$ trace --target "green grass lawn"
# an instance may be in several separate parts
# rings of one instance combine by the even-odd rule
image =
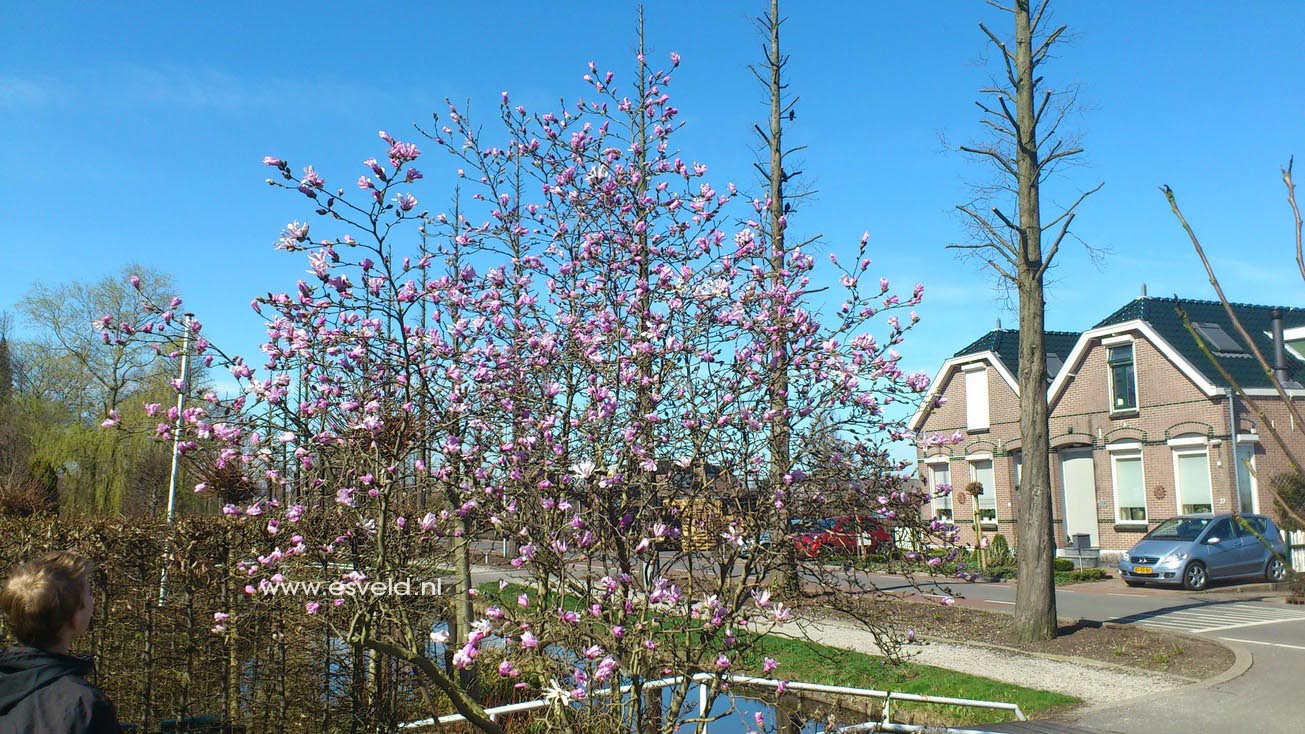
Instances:
[[[1062,694],[1017,686],[970,674],[910,662],[893,664],[881,657],[839,649],[802,640],[768,635],[757,641],[757,654],[771,657],[782,662],[775,674],[810,683],[875,689],[918,694],[1017,703],[1028,717],[1042,717],[1081,704],[1080,699]],[[1010,720],[1011,714],[1005,711],[915,703],[894,703],[894,721],[914,716],[914,723],[957,726]]]
[[[886,658],[775,635],[764,635],[740,663],[739,673],[760,674],[761,661],[768,656],[781,662],[775,676],[794,681],[918,694],[1017,703],[1028,718],[1042,717],[1074,707],[1082,701],[1071,696],[1008,684],[979,676],[911,662],[891,663]],[[1012,716],[1007,711],[895,701],[893,721],[932,725],[962,726],[1011,720]],[[481,597],[485,602],[513,600],[526,588],[512,583],[501,592],[495,582],[477,586]],[[575,602],[568,600],[562,606],[575,607]]]

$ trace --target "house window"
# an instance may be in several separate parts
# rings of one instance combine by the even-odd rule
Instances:
[[[978,459],[970,462],[970,470],[971,480],[981,483],[984,489],[983,493],[977,497],[977,507],[981,525],[995,526],[997,522],[996,490],[993,469],[992,459]]]
[[[1111,453],[1117,521],[1121,523],[1145,523],[1147,519],[1144,476],[1141,450],[1123,450]]]
[[[963,366],[965,377],[967,431],[978,431],[987,430],[990,426],[989,413],[989,401],[987,371],[983,364]]]
[[[932,501],[933,517],[949,521],[953,518],[949,463],[933,463],[928,465],[929,490],[933,497]],[[945,495],[940,496],[939,491],[946,491]]]
[[[1212,512],[1211,480],[1207,448],[1203,446],[1197,449],[1174,450],[1174,458],[1177,493],[1180,513]]]
[[[1013,479],[1012,493],[1019,491],[1021,481],[1022,481],[1022,451],[1015,451],[1010,453],[1012,466],[1011,475]]]
[[[1133,345],[1131,343],[1108,347],[1107,354],[1110,382],[1111,412],[1131,411],[1137,409],[1137,397]]]

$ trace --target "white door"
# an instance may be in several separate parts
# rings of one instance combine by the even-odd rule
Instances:
[[[1065,519],[1065,534],[1071,538],[1074,534],[1087,533],[1092,547],[1099,547],[1097,521],[1097,505],[1094,466],[1091,448],[1060,451]]]
[[[1239,512],[1257,514],[1259,510],[1254,461],[1254,444],[1239,444],[1236,451],[1238,487],[1239,493]]]

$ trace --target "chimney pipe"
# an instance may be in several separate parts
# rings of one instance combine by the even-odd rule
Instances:
[[[1148,296],[1146,283],[1143,282],[1141,285],[1141,298],[1147,298]]]
[[[1002,328],[1001,319],[998,317],[996,320],[996,328],[999,332]]]
[[[1271,331],[1273,343],[1273,371],[1275,379],[1279,384],[1285,386],[1288,380],[1285,358],[1285,345],[1281,309],[1275,307],[1271,313]]]

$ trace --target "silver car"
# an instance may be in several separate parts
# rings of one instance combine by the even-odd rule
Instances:
[[[1166,520],[1152,530],[1121,559],[1118,566],[1121,576],[1129,586],[1140,586],[1147,583],[1184,586],[1187,590],[1204,590],[1211,580],[1254,577],[1273,582],[1283,581],[1288,571],[1284,562],[1287,549],[1278,529],[1270,519],[1261,515],[1240,515],[1256,532],[1250,532],[1229,513],[1200,513],[1180,516]]]

